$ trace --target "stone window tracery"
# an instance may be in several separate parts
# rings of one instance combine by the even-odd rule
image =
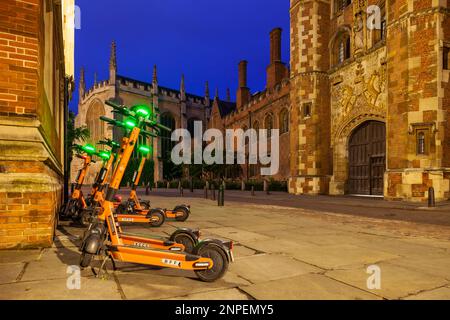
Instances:
[[[289,114],[287,109],[283,109],[280,114],[280,122],[279,126],[280,130],[280,134],[287,133],[289,130]]]
[[[271,131],[274,127],[273,115],[271,114],[267,114],[265,120],[265,128],[267,131],[267,137],[270,138],[272,133]]]

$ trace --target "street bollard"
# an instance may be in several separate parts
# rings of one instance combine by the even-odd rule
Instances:
[[[430,187],[428,191],[428,207],[435,207],[435,195],[434,188],[432,187]]]
[[[147,184],[145,193],[147,194],[145,195],[149,195],[149,190],[150,192],[149,188],[150,190],[150,184],[151,183]]]
[[[246,187],[245,185],[245,181],[243,180],[242,179],[241,186],[241,191],[245,191]]]
[[[167,189],[170,189],[170,182],[167,182]]]
[[[269,184],[267,180],[264,180],[264,190],[268,196],[270,194],[269,189]]]
[[[251,195],[254,196],[255,196],[255,190],[253,185],[251,188]]]
[[[225,190],[222,184],[219,189],[218,198],[218,206],[224,206],[224,190]]]
[[[180,188],[180,196],[183,197],[184,195],[184,191],[182,185]]]
[[[212,196],[212,200],[215,201],[216,199],[216,195],[215,186],[213,183],[211,187]]]
[[[205,199],[208,199],[208,190],[206,185],[205,184],[204,191],[204,195]]]

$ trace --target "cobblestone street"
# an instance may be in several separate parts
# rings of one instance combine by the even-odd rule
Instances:
[[[201,228],[203,239],[208,236],[235,240],[234,254],[236,259],[223,279],[213,284],[200,282],[193,273],[167,269],[153,270],[149,267],[118,263],[118,270],[104,279],[95,278],[89,270],[82,270],[81,287],[78,291],[67,289],[68,266],[78,264],[79,254],[76,246],[83,229],[71,226],[65,221],[58,231],[57,241],[52,248],[37,250],[0,252],[0,299],[247,299],[450,299],[450,228],[444,224],[421,224],[413,222],[370,218],[356,215],[334,213],[276,205],[268,205],[263,201],[227,201],[225,207],[219,208],[214,201],[198,198],[180,198],[151,194],[152,206],[170,208],[184,201],[192,205],[192,215],[186,223],[167,221],[164,227],[155,230],[144,225],[124,225],[125,231],[141,234],[156,235],[168,235],[177,227]],[[379,266],[381,273],[381,289],[368,289],[367,282],[369,275],[366,268],[371,265]],[[388,215],[392,209],[383,201],[380,209]],[[362,205],[359,210],[366,211]],[[356,204],[352,210],[358,210]]]

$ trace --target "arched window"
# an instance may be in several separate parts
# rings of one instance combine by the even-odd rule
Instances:
[[[260,126],[258,121],[254,121],[252,128],[256,131],[256,135],[257,137],[259,136],[259,132]]]
[[[105,109],[103,105],[100,101],[94,101],[89,108],[86,114],[86,124],[90,134],[89,143],[95,143],[105,138],[105,122],[101,121],[100,117],[105,115]]]
[[[274,127],[273,115],[271,114],[267,114],[264,123],[264,129],[268,130],[267,131],[267,137],[270,138],[271,136],[271,131]]]
[[[286,108],[282,110],[280,114],[280,117],[279,122],[280,120],[279,126],[280,130],[280,134],[287,133],[289,130],[289,113],[287,109]]]
[[[375,25],[374,27],[375,27],[372,31],[372,45],[374,45],[381,41],[383,41],[386,37],[386,15],[385,2],[383,2],[378,6],[379,10],[380,20],[375,22],[379,22],[379,25]]]
[[[174,132],[175,128],[175,120],[171,113],[163,113],[160,118],[161,124],[171,129],[171,133],[165,130],[161,130],[160,140],[161,142],[161,155],[163,159],[170,159],[172,149],[175,143],[171,141],[171,135],[173,130]]]
[[[335,41],[333,47],[332,58],[333,56],[333,65],[338,65],[342,63],[351,57],[351,43],[350,36],[348,32],[341,32],[336,36]]]

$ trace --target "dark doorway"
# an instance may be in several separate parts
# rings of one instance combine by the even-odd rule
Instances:
[[[386,152],[386,128],[384,123],[376,121],[367,121],[355,129],[352,134],[349,141],[349,178],[348,182],[350,194],[367,195],[383,195],[383,178],[385,170]]]

